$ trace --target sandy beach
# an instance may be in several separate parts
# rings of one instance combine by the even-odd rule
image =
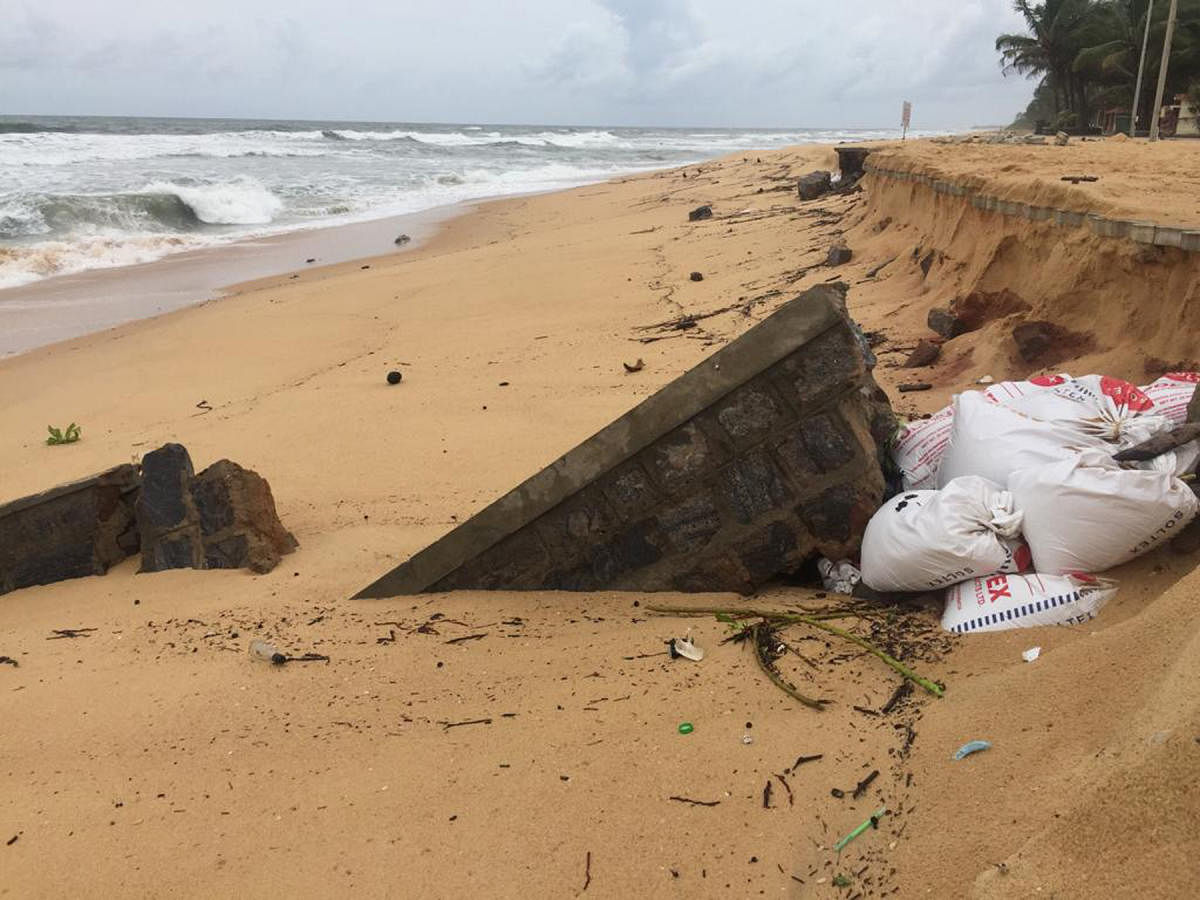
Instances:
[[[948,686],[943,700],[914,692],[879,716],[901,680],[877,660],[829,637],[797,636],[811,664],[789,664],[788,675],[832,704],[814,712],[775,690],[718,620],[650,615],[646,604],[782,606],[805,591],[782,583],[751,599],[730,596],[471,592],[356,602],[347,598],[816,283],[845,281],[850,314],[878,339],[876,376],[899,413],[932,413],[987,374],[997,381],[1030,376],[1009,335],[1019,317],[1051,319],[1067,332],[1046,370],[1105,373],[1141,384],[1168,370],[1200,367],[1194,324],[1200,293],[1200,254],[979,208],[922,182],[868,174],[861,192],[800,203],[795,178],[837,164],[832,146],[753,152],[556,193],[492,201],[445,223],[416,249],[248,281],[221,299],[0,359],[0,503],[140,457],[169,440],[186,444],[198,469],[228,457],[269,479],[281,518],[301,544],[274,572],[184,571],[140,575],[132,558],[103,576],[26,589],[0,598],[0,671],[0,895],[241,896],[268,891],[376,896],[726,896],[861,897],[1194,896],[1200,840],[1189,824],[1200,804],[1200,618],[1195,557],[1160,551],[1114,571],[1122,590],[1097,619],[1083,626],[952,638],[937,629],[937,608],[896,613],[910,664]],[[876,144],[871,162],[1022,204],[1200,230],[1200,148],[1190,143],[1074,142],[1065,147],[916,142]],[[986,323],[946,344],[923,393],[896,393],[930,308],[973,297]],[[262,636],[293,653],[321,652],[330,662],[271,668],[247,656],[248,640]],[[688,630],[709,651],[701,663],[668,659],[663,642]],[[47,448],[44,429],[74,421],[84,428],[79,444]],[[888,815],[837,855],[831,845],[884,805]],[[953,751],[972,738],[992,741],[993,750],[956,763]],[[823,265],[835,240],[854,250],[849,264]],[[86,639],[47,640],[53,628],[96,628]],[[713,218],[689,223],[688,210],[711,203]],[[1096,183],[1061,182],[1074,172],[1098,175]],[[1020,651],[1037,644],[1042,657],[1027,665]],[[660,326],[693,315],[687,330]]]

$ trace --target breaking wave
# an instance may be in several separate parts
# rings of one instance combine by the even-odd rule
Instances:
[[[205,225],[268,225],[283,208],[283,202],[260,184],[247,179],[223,184],[189,186],[157,181],[136,192],[113,194],[29,195],[0,206],[0,240],[55,234],[67,235],[104,229],[116,232],[188,232]]]

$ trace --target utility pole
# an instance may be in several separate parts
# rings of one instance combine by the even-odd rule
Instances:
[[[1146,21],[1139,65],[1131,112],[1131,119],[1129,129],[1129,138],[1135,137],[1138,110],[1140,105],[1144,71],[1154,4],[1154,0],[1149,0],[1149,5],[1146,14]]]
[[[1157,141],[1159,137],[1159,113],[1161,109],[1166,82],[1173,35],[1176,21],[1178,0],[1171,0],[1162,56],[1154,106],[1151,112],[1152,116],[1150,132],[1150,141]]]

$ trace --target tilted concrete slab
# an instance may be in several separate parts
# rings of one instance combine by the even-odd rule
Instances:
[[[90,477],[0,505],[0,594],[26,587],[102,573],[137,549],[137,533],[133,513],[134,502],[140,486],[140,476],[136,465],[125,464]]]
[[[883,499],[882,448],[896,427],[890,405],[869,374],[875,358],[845,311],[845,284],[813,287],[454,530],[357,594],[367,598],[461,589],[536,590],[749,590],[778,574],[795,570],[816,553],[836,558],[856,552],[864,526]]]

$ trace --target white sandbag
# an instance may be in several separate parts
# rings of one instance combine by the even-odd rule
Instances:
[[[1026,381],[1007,381],[996,383],[984,389],[983,394],[995,402],[1004,404],[1058,385],[1064,381],[1069,380],[1073,377],[1065,372],[1054,375],[1036,376]]]
[[[953,423],[953,406],[947,406],[927,419],[916,420],[902,427],[892,447],[892,458],[902,476],[902,485],[906,491],[936,489],[938,469],[946,446],[950,439]],[[981,393],[999,404],[1053,387],[1072,376],[1070,375],[1040,376],[1024,382],[1007,381],[993,384]]]
[[[944,629],[958,633],[970,633],[1036,626],[1077,624],[1092,619],[1117,591],[1115,581],[1086,575],[1012,575],[998,574],[985,578],[978,578],[955,585],[948,590],[941,624]]]
[[[1098,437],[1114,446],[1114,451],[1133,446],[1186,419],[1186,407],[1200,378],[1200,373],[1172,372],[1143,389],[1109,376],[1088,375],[1077,378],[1065,373],[1037,376],[1025,381],[1007,381],[994,384],[979,393],[991,401],[1042,420],[1057,421],[1089,436]],[[934,489],[939,485],[937,473],[953,432],[954,408],[949,405],[928,419],[915,421],[903,427],[892,447],[892,458],[902,475],[904,490]],[[1182,458],[1175,472],[1183,474],[1200,454],[1200,449]]]
[[[977,576],[1003,571],[1015,572],[1028,565],[1029,551],[1019,539],[1022,515],[1014,510],[1012,496],[997,485],[974,476],[954,480],[941,490],[908,492],[893,497],[878,510],[867,525],[862,542],[861,567],[863,583],[876,591],[912,591],[936,589]]]
[[[1042,573],[1100,572],[1128,561],[1168,541],[1195,517],[1199,503],[1191,488],[1168,471],[1119,467],[1105,451],[1088,450],[1062,461],[1014,472],[1007,483],[1016,503],[1025,515],[1024,532],[1032,553],[1035,569]]]
[[[953,417],[953,409],[949,405],[928,419],[916,420],[902,427],[892,446],[891,455],[902,476],[902,485],[906,491],[937,489],[937,473],[945,447],[949,440]]]
[[[1197,384],[1200,380],[1200,372],[1172,372],[1164,375],[1149,385],[1142,388],[1143,392],[1154,402],[1154,413],[1167,417],[1173,424],[1180,424],[1186,421],[1187,408],[1194,394]]]
[[[1009,475],[1018,470],[1071,458],[1079,450],[1091,448],[1104,449],[1107,445],[1098,437],[1081,432],[1067,424],[1037,419],[989,400],[976,391],[955,396],[953,404],[953,421],[950,440],[944,451],[938,473],[938,485],[944,486],[954,479],[969,475],[981,477],[1000,485],[1006,485]]]
[[[1100,375],[1088,375],[1077,378],[1066,376],[1048,376],[1041,379],[1043,385],[1040,390],[1004,400],[1005,406],[1038,419],[1062,423],[1081,433],[1098,438],[1121,449],[1140,443],[1152,436],[1171,427],[1169,420],[1156,414],[1154,401],[1135,385],[1122,380]]]

